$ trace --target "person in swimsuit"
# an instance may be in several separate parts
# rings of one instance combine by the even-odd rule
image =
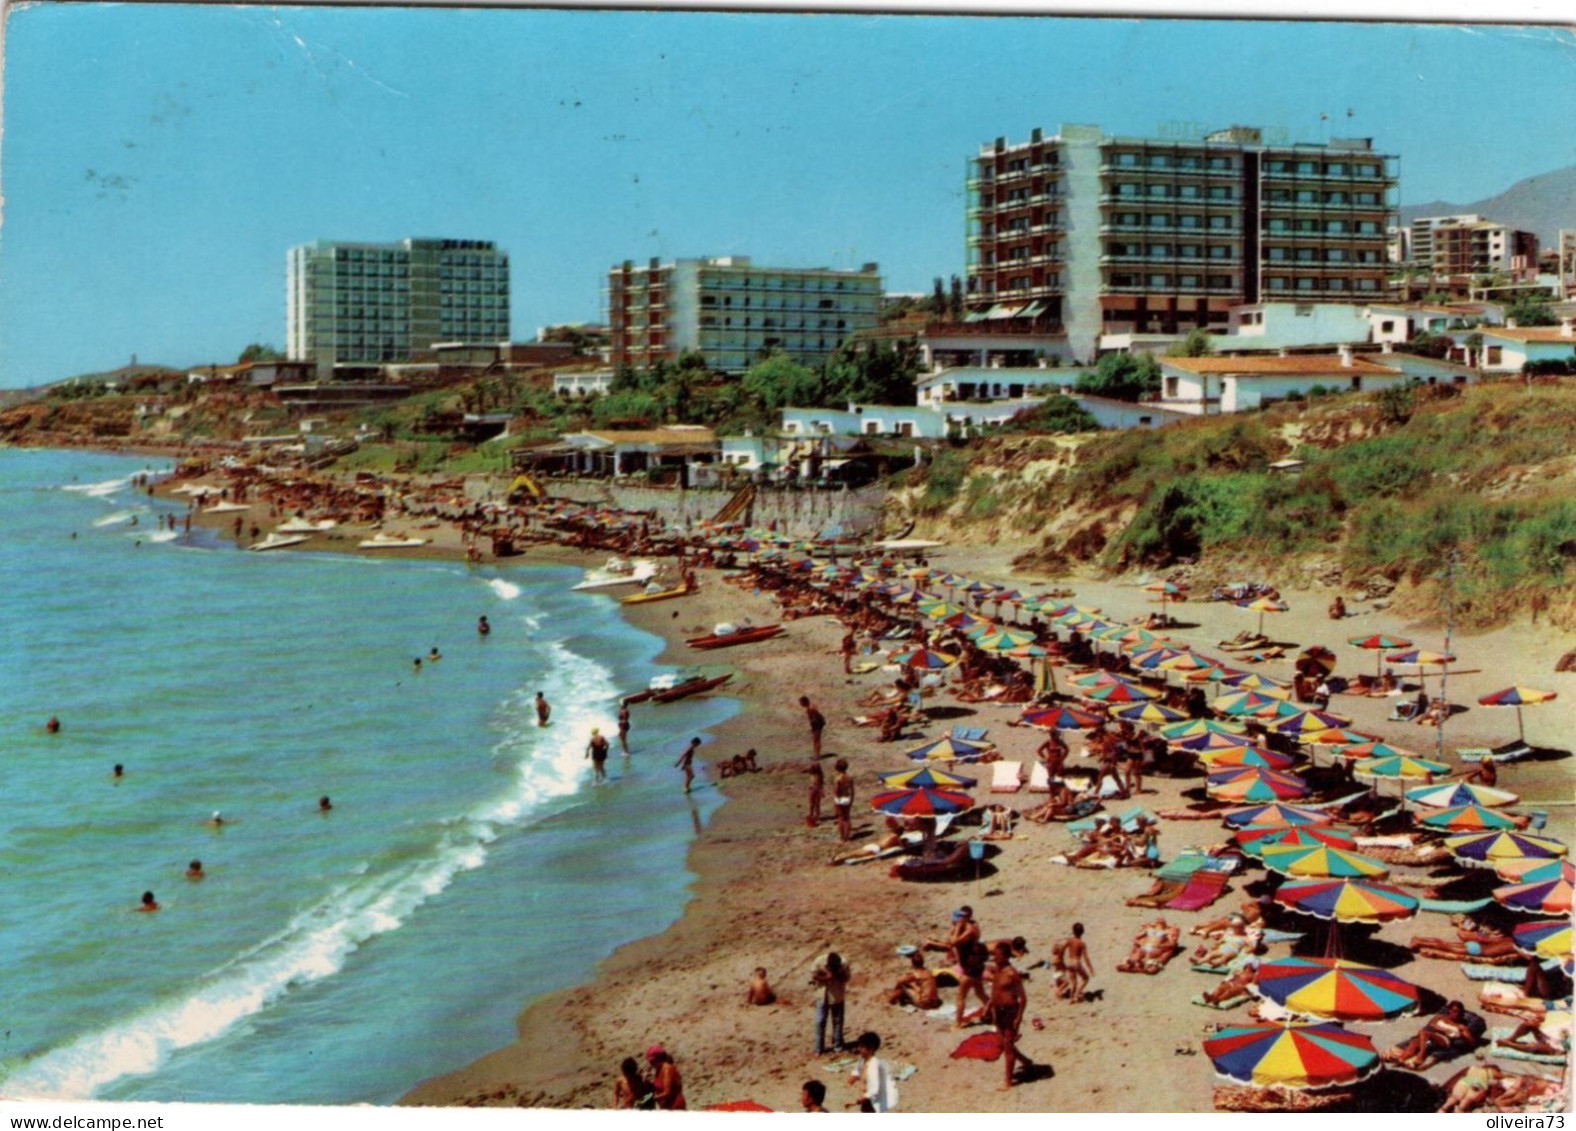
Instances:
[[[485,638],[490,634],[491,628],[487,617],[484,615],[479,617],[477,627],[478,637]],[[631,1063],[633,1063],[632,1058],[629,1058]]]
[[[133,910],[140,912],[156,912],[160,910],[161,906],[156,900],[152,891],[145,891],[142,896],[140,905]]]
[[[939,1008],[941,1003],[936,975],[926,965],[922,951],[915,951],[910,957],[911,969],[900,978],[888,996],[889,1005],[911,1005],[919,1009],[928,1010]]]
[[[1083,923],[1073,923],[1071,936],[1056,944],[1052,952],[1052,967],[1055,972],[1058,995],[1076,1003],[1084,999],[1087,982],[1093,971],[1086,945],[1083,940],[1084,929]]]
[[[687,1106],[682,1091],[682,1079],[673,1059],[660,1044],[649,1047],[646,1054],[647,1060],[653,1069],[652,1089],[656,1108],[663,1110],[686,1110]]]
[[[637,1063],[633,1057],[625,1057],[620,1066],[620,1075],[615,1082],[614,1093],[614,1109],[638,1109],[644,1106],[650,1106],[648,1098],[652,1093],[652,1084],[641,1074]]]
[[[686,749],[675,764],[675,768],[682,768],[685,774],[684,791],[687,795],[691,790],[691,786],[695,776],[694,767],[694,757],[701,745],[700,737],[694,737]]]
[[[542,691],[537,691],[535,699],[535,707],[539,727],[547,727],[551,709]]]
[[[833,782],[834,807],[840,840],[845,841],[852,839],[851,812],[855,796],[854,782],[848,771],[848,760],[839,758],[835,764],[837,774]]]
[[[617,731],[622,753],[627,756],[630,752],[627,741],[630,728],[630,715],[628,706],[624,705],[619,709],[617,724]]]
[[[193,859],[185,873],[185,878],[196,881],[204,879],[206,875],[200,860]]]
[[[587,749],[586,756],[593,762],[594,778],[594,783],[599,783],[606,780],[605,764],[611,746],[598,728],[593,727]]]
[[[817,827],[821,813],[821,806],[825,785],[824,772],[819,762],[813,762],[806,772],[810,778],[806,824],[812,828]]]
[[[1004,1062],[1004,1091],[1011,1088],[1015,1066],[1020,1061],[1026,1070],[1033,1063],[1019,1051],[1016,1045],[1027,1005],[1027,997],[1021,973],[1012,966],[1012,949],[1010,944],[1000,940],[994,945],[992,953],[995,963],[986,1015],[1000,1038]]]

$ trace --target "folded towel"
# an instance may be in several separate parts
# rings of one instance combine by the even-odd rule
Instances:
[[[1512,966],[1496,966],[1477,964],[1461,964],[1460,968],[1463,975],[1474,981],[1488,981],[1511,982],[1519,981],[1525,974],[1525,968]]]
[[[1023,786],[1022,763],[1017,761],[998,761],[992,766],[992,780],[990,791],[994,793],[1015,793]]]

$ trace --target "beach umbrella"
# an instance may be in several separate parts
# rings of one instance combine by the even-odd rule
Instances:
[[[989,744],[967,742],[949,735],[921,745],[905,752],[905,756],[911,760],[920,761],[930,760],[937,761],[972,761],[991,748]]]
[[[1277,825],[1286,827],[1323,826],[1331,824],[1333,818],[1324,811],[1276,803],[1239,807],[1223,815],[1223,820],[1228,827],[1239,829],[1254,825]]]
[[[1436,652],[1422,649],[1412,648],[1405,651],[1388,655],[1386,659],[1391,662],[1417,667],[1419,681],[1423,679],[1423,667],[1428,666],[1438,666],[1442,671],[1457,658],[1453,653]]]
[[[1161,670],[1181,672],[1185,674],[1192,673],[1223,670],[1216,661],[1189,651],[1183,651],[1178,655],[1163,660],[1157,665]]]
[[[1163,727],[1159,733],[1169,741],[1193,738],[1205,734],[1211,734],[1227,736],[1239,736],[1245,733],[1246,725],[1234,719],[1194,719]]]
[[[1347,1031],[1333,1022],[1306,1025],[1269,1023],[1227,1027],[1201,1044],[1219,1076],[1242,1084],[1299,1089],[1318,1089],[1355,1083],[1376,1071],[1382,1065],[1377,1051],[1368,1037]]]
[[[1513,884],[1495,889],[1494,898],[1504,905],[1525,912],[1554,915],[1570,915],[1573,902],[1573,883],[1576,879],[1576,868],[1567,860],[1561,860],[1560,873],[1553,878]]]
[[[1283,845],[1322,846],[1355,849],[1355,839],[1352,833],[1330,826],[1251,825],[1234,833],[1233,838],[1248,854],[1256,857],[1270,847]]]
[[[1007,649],[1005,654],[1017,658],[1041,658],[1050,655],[1045,648],[1037,644],[1028,644]]]
[[[1249,611],[1255,611],[1259,613],[1257,632],[1259,636],[1263,634],[1264,614],[1269,613],[1279,613],[1289,611],[1289,606],[1284,602],[1278,599],[1265,596],[1249,602],[1243,603],[1238,606]]]
[[[1268,694],[1261,690],[1244,690],[1220,697],[1212,701],[1210,707],[1218,713],[1232,717],[1253,716],[1279,702],[1285,702],[1281,697]]]
[[[986,618],[981,618],[964,628],[964,634],[977,644],[982,638],[1004,631],[1006,627],[993,620]]]
[[[1219,681],[1225,686],[1229,686],[1241,691],[1253,690],[1262,692],[1266,695],[1278,698],[1288,698],[1290,694],[1287,683],[1256,672],[1247,671],[1229,676]]]
[[[1168,745],[1202,755],[1211,751],[1224,751],[1245,748],[1257,748],[1252,740],[1240,735],[1205,731],[1186,738],[1168,740]]]
[[[1276,699],[1252,712],[1253,717],[1263,721],[1268,725],[1301,715],[1304,709],[1287,700]]]
[[[1281,771],[1285,771],[1295,764],[1296,758],[1255,746],[1231,746],[1199,752],[1199,759],[1207,764],[1212,772],[1234,767],[1253,767]]]
[[[931,615],[943,621],[948,627],[960,629],[966,632],[982,624],[989,625],[993,623],[981,618],[970,612],[959,609],[955,606],[950,606],[954,611],[949,614],[940,612]]]
[[[1100,716],[1069,706],[1064,705],[1027,711],[1021,717],[1021,721],[1027,725],[1043,729],[1058,730],[1091,729],[1104,721]]]
[[[1174,647],[1161,645],[1137,651],[1130,655],[1130,661],[1134,667],[1144,670],[1155,670],[1161,668],[1165,662],[1190,655],[1190,653]]]
[[[1390,871],[1379,861],[1351,850],[1329,845],[1311,846],[1290,844],[1268,846],[1259,855],[1268,869],[1293,877],[1316,877],[1385,879]]]
[[[1516,927],[1513,933],[1515,945],[1525,953],[1538,958],[1562,958],[1572,953],[1572,927],[1569,919],[1536,921]]]
[[[1383,661],[1382,652],[1409,647],[1412,643],[1410,639],[1382,634],[1367,635],[1348,638],[1348,644],[1376,652],[1376,678],[1380,675]]]
[[[957,662],[957,657],[949,654],[942,653],[926,648],[919,648],[899,654],[894,661],[904,667],[917,670],[941,670]]]
[[[1196,670],[1188,670],[1183,673],[1184,679],[1190,682],[1223,682],[1228,679],[1244,674],[1239,670],[1222,665],[1217,661],[1213,661],[1210,666]]]
[[[1102,685],[1082,692],[1080,697],[1089,700],[1114,705],[1135,703],[1152,700],[1159,697],[1159,693],[1136,684],[1123,682]]]
[[[1118,709],[1114,713],[1117,718],[1137,723],[1161,724],[1187,719],[1185,714],[1156,702],[1135,703]]]
[[[1381,742],[1379,736],[1345,727],[1337,727],[1322,731],[1317,731],[1303,736],[1298,740],[1303,744],[1342,747],[1358,744]]]
[[[1489,830],[1515,828],[1520,827],[1516,821],[1500,813],[1476,804],[1469,804],[1445,809],[1431,810],[1415,817],[1419,824],[1456,833],[1477,832]]]
[[[931,597],[916,604],[917,609],[923,614],[933,619],[940,620],[946,620],[952,617],[962,615],[973,616],[961,607],[938,597]]]
[[[1274,731],[1294,737],[1302,738],[1328,729],[1350,725],[1352,720],[1344,716],[1327,711],[1308,709],[1279,719],[1274,726]]]
[[[1439,808],[1449,808],[1469,804],[1474,804],[1490,808],[1500,808],[1515,804],[1519,799],[1517,794],[1497,788],[1460,782],[1447,782],[1416,787],[1406,791],[1406,799],[1426,807]]]
[[[1356,763],[1352,770],[1355,775],[1379,778],[1427,778],[1450,772],[1449,764],[1427,759],[1399,755],[1390,757],[1365,759]]]
[[[1115,637],[1115,641],[1126,651],[1130,653],[1137,651],[1146,651],[1163,646],[1171,638],[1142,627],[1128,627]]]
[[[1573,876],[1576,868],[1569,859],[1559,858],[1537,859],[1532,857],[1498,862],[1495,866],[1495,871],[1502,879],[1512,882],[1528,883]]]
[[[977,642],[979,647],[986,650],[1002,652],[1017,648],[1034,645],[1036,639],[1034,633],[1024,630],[1002,628],[983,636]]]
[[[1376,758],[1404,757],[1416,759],[1422,757],[1415,752],[1404,748],[1395,747],[1381,740],[1360,740],[1355,742],[1334,744],[1336,753],[1343,757],[1361,760]],[[1316,738],[1321,743],[1322,739]]]
[[[1085,669],[1074,673],[1068,681],[1070,685],[1082,688],[1089,689],[1115,683],[1130,683],[1135,682],[1126,677],[1100,669]]]
[[[918,768],[879,773],[878,778],[882,784],[892,789],[939,788],[954,790],[964,788],[971,788],[977,785],[977,779],[956,774],[929,765]]]
[[[1251,767],[1235,767],[1211,774],[1208,779],[1207,795],[1218,800],[1238,802],[1268,802],[1278,800],[1288,800],[1304,796],[1308,790],[1306,783],[1295,775]]]
[[[1339,922],[1384,922],[1412,917],[1419,909],[1419,900],[1398,888],[1371,880],[1330,878],[1285,883],[1276,891],[1275,900],[1296,912]]]
[[[1494,867],[1502,861],[1517,859],[1549,859],[1567,856],[1567,847],[1557,840],[1509,830],[1495,830],[1445,838],[1444,845],[1461,861],[1472,865]]]
[[[973,799],[966,794],[930,787],[921,787],[912,789],[897,789],[879,793],[871,798],[871,809],[894,816],[936,816],[962,812],[973,807]]]
[[[1518,738],[1525,745],[1524,730],[1521,711],[1521,707],[1542,704],[1557,698],[1557,693],[1520,686],[1512,686],[1479,698],[1479,705],[1494,707],[1515,707],[1518,721]]]
[[[1262,963],[1251,987],[1254,993],[1295,1013],[1333,1020],[1368,1022],[1414,1013],[1418,1007],[1419,989],[1390,971],[1337,958],[1306,958],[1294,956]]]

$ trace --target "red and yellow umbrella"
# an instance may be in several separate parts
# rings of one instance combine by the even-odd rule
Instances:
[[[1376,651],[1376,678],[1380,675],[1383,660],[1382,652],[1411,646],[1412,641],[1405,638],[1383,634],[1368,635],[1349,638],[1348,643],[1360,648]]]
[[[1253,767],[1279,771],[1288,770],[1297,760],[1281,753],[1250,745],[1232,745],[1204,750],[1198,754],[1199,760],[1207,765],[1212,772],[1233,767]]]
[[[1235,767],[1209,775],[1206,791],[1209,796],[1218,800],[1241,802],[1288,800],[1304,796],[1309,791],[1306,782],[1295,775],[1251,767]]]
[[[1560,860],[1558,866],[1558,874],[1551,878],[1513,884],[1495,889],[1493,894],[1495,899],[1506,906],[1525,912],[1553,915],[1571,915],[1573,903],[1573,884],[1576,880],[1576,867],[1568,860]]]
[[[1267,868],[1288,876],[1312,878],[1316,877],[1382,879],[1388,877],[1389,871],[1380,861],[1353,851],[1330,845],[1317,845],[1277,844],[1265,848],[1259,855]]]
[[[1508,829],[1520,827],[1516,820],[1483,806],[1471,803],[1446,809],[1432,810],[1418,815],[1416,819],[1419,824],[1456,833],[1478,832],[1499,829]]]
[[[1294,956],[1261,964],[1252,988],[1254,993],[1275,1002],[1294,1013],[1334,1020],[1370,1022],[1415,1012],[1418,1007],[1418,987],[1386,970],[1337,958],[1306,958]]]
[[[1329,826],[1252,825],[1238,831],[1232,836],[1248,855],[1258,856],[1271,846],[1296,845],[1308,847],[1325,846],[1355,849],[1355,839],[1351,833]]]
[[[1159,698],[1159,693],[1136,684],[1119,682],[1107,684],[1082,692],[1081,697],[1087,700],[1109,704],[1129,704],[1153,700]]]
[[[1331,878],[1302,881],[1283,884],[1274,895],[1275,900],[1294,911],[1322,919],[1343,922],[1384,922],[1411,917],[1418,912],[1419,900],[1396,887],[1368,880]]]
[[[1314,1089],[1352,1084],[1379,1069],[1381,1061],[1369,1037],[1347,1031],[1335,1023],[1308,1024],[1258,1024],[1228,1027],[1201,1045],[1219,1076],[1243,1084],[1304,1089]]]
[[[1550,691],[1544,691],[1519,685],[1506,688],[1478,699],[1479,705],[1495,707],[1514,707],[1517,713],[1518,725],[1518,736],[1523,744],[1525,743],[1521,707],[1542,704],[1557,698],[1557,693]]]

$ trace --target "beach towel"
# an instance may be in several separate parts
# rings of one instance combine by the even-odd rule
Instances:
[[[1199,910],[1210,905],[1223,894],[1227,883],[1227,875],[1223,872],[1202,869],[1189,878],[1181,894],[1166,903],[1164,907],[1171,910]]]
[[[1201,869],[1209,858],[1198,852],[1185,850],[1181,854],[1155,871],[1156,878],[1169,881],[1184,881]]]
[[[1420,910],[1450,914],[1466,914],[1478,911],[1493,904],[1494,900],[1490,896],[1477,900],[1438,900],[1424,899],[1420,900]]]
[[[851,670],[852,674],[865,674],[877,670],[883,666],[879,663],[870,661],[863,661],[851,665]]]
[[[1160,908],[1165,907],[1169,901],[1180,895],[1186,885],[1186,881],[1181,879],[1163,881],[1158,891],[1151,894],[1144,894],[1130,898],[1125,902],[1129,906],[1139,907]]]
[[[1525,967],[1513,968],[1509,966],[1497,966],[1481,964],[1461,964],[1460,968],[1463,975],[1472,981],[1490,981],[1503,982],[1518,981],[1525,976]]]
[[[1277,943],[1294,943],[1305,937],[1305,932],[1298,932],[1275,929],[1266,929],[1263,933],[1263,941],[1266,945]]]
[[[1358,837],[1354,838],[1357,847],[1362,849],[1381,848],[1408,848],[1415,847],[1416,843],[1415,838],[1409,834],[1397,834],[1388,836],[1366,837]]]
[[[984,741],[988,732],[988,728],[962,725],[953,726],[951,733],[952,737],[961,741],[979,744]]]
[[[1208,1002],[1201,993],[1195,995],[1190,999],[1191,1004],[1214,1010],[1224,1011],[1234,1009],[1253,1000],[1251,995],[1245,993],[1229,998],[1217,1003]]]
[[[1048,770],[1044,763],[1036,762],[1032,768],[1028,788],[1030,793],[1050,793],[1050,784]]]
[[[864,863],[902,853],[908,850],[906,846],[900,845],[878,851],[847,859],[839,862],[844,865],[850,865]]]
[[[1508,1059],[1524,1060],[1548,1064],[1563,1064],[1567,1061],[1564,1053],[1545,1054],[1508,1047],[1498,1043],[1512,1036],[1515,1028],[1507,1026],[1490,1029],[1488,1035],[1493,1054]]]
[[[996,1061],[1003,1055],[1004,1049],[1000,1034],[993,1031],[973,1034],[964,1040],[949,1056],[953,1059],[969,1058],[985,1061]]]
[[[994,764],[992,768],[993,772],[990,790],[993,793],[1014,793],[1020,790],[1023,784],[1022,763],[1017,761],[1001,761]]]

